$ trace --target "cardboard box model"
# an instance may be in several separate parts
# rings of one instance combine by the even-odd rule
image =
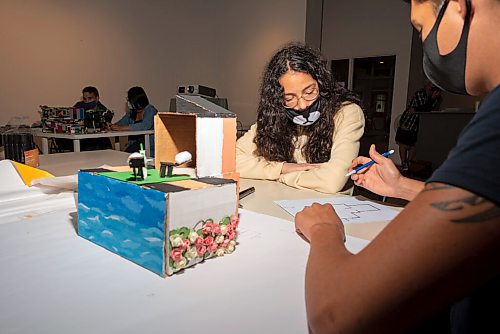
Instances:
[[[195,168],[197,177],[231,177],[235,172],[236,133],[237,129],[235,114],[199,96],[183,95],[176,95],[176,112],[158,112],[155,118],[155,168],[159,170],[161,162],[170,162],[175,161],[175,155],[180,152],[187,151],[193,155],[192,161],[185,166]]]
[[[170,275],[178,271],[212,257],[231,253],[235,250],[238,223],[237,208],[237,190],[235,181],[219,178],[211,178],[185,179],[172,182],[152,183],[137,182],[114,178],[124,172],[101,169],[78,171],[78,234],[83,237],[113,252],[146,268],[161,276]],[[148,180],[156,178],[148,175]],[[147,170],[149,174],[156,170]]]
[[[155,170],[149,170],[146,180],[135,181],[130,170],[122,171],[97,169],[93,170],[81,170],[78,174],[78,234],[91,241],[162,276],[169,275],[212,257],[231,253],[235,250],[238,221],[238,198],[237,175],[235,171],[236,121],[235,114],[198,96],[177,95],[176,112],[159,112],[155,117]],[[175,162],[175,155],[185,150],[192,154],[192,161],[180,166],[195,168],[195,178],[179,175],[163,178],[159,173],[161,162]]]

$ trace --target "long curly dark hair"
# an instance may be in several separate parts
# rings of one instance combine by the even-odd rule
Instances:
[[[271,58],[264,71],[260,90],[260,100],[257,112],[257,133],[254,141],[257,146],[256,154],[270,161],[278,161],[295,162],[293,157],[294,149],[293,138],[300,133],[308,136],[308,142],[303,148],[302,153],[308,163],[321,163],[330,160],[334,127],[334,117],[343,102],[359,103],[359,98],[352,92],[344,88],[335,82],[330,72],[323,61],[320,53],[301,43],[293,42],[285,45]],[[279,82],[280,77],[290,70],[310,74],[318,84],[322,106],[321,115],[317,122],[308,126],[298,126],[288,119],[285,113],[283,103],[284,91]]]

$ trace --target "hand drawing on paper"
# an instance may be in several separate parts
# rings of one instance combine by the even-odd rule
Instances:
[[[295,200],[280,200],[274,202],[290,214],[294,216],[306,206],[310,206],[314,203],[324,204],[328,203],[332,204],[336,212],[342,220],[344,224],[351,223],[361,223],[391,220],[399,213],[399,211],[391,207],[376,203],[369,200],[360,200],[353,197],[341,196],[336,197]]]

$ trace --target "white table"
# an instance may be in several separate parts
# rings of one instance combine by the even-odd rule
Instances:
[[[255,192],[241,200],[240,204],[243,208],[293,222],[294,217],[273,202],[279,200],[292,200],[318,198],[325,198],[335,196],[331,194],[326,194],[311,190],[306,190],[294,188],[281,183],[273,181],[246,179],[241,178],[240,181],[240,191],[251,187],[255,187]],[[346,234],[367,240],[371,240],[387,225],[388,221],[376,221],[374,222],[366,223],[346,224],[345,227]],[[366,201],[366,198],[359,196],[355,197]],[[395,207],[395,209],[400,210],[400,207]],[[386,203],[379,203],[385,205],[389,205]]]
[[[241,200],[243,208],[256,212],[293,222],[293,217],[276,204],[275,205],[274,200],[319,198],[332,197],[332,194],[326,194],[310,190],[304,190],[293,188],[283,184],[273,181],[246,179],[241,178],[240,181],[240,191],[250,187],[255,187],[256,192]],[[91,151],[75,153],[66,153],[46,155],[40,155],[40,168],[45,170],[57,176],[62,176],[75,174],[81,169],[98,167],[105,164],[113,166],[124,166],[128,157],[128,153],[111,150],[103,150],[101,151]],[[387,220],[367,223],[351,224],[345,225],[346,234],[367,240],[371,240],[388,224]]]
[[[0,194],[11,198],[5,210],[12,206],[25,209],[16,221],[0,222],[0,325],[1,334],[20,333],[120,333],[162,333],[209,333],[230,334],[279,333],[298,334],[307,333],[304,296],[304,276],[309,246],[295,234],[293,225],[287,221],[241,209],[238,242],[234,254],[208,260],[171,277],[163,278],[78,236],[76,231],[77,209],[67,201],[54,207],[48,203],[44,211],[22,194],[31,192],[11,182],[12,186],[0,188]],[[357,252],[368,243],[364,240],[348,237],[346,244],[351,251]],[[0,170],[0,181],[4,187],[15,174]],[[61,167],[61,163],[47,162],[44,166]],[[77,162],[85,152],[74,153]]]
[[[54,138],[69,139],[73,141],[74,152],[80,152],[80,140],[84,139],[97,138],[113,138],[126,136],[139,135],[145,135],[145,148],[147,156],[151,156],[149,136],[154,134],[154,130],[128,131],[110,131],[91,134],[77,134],[55,133],[47,133],[37,129],[33,131],[33,135],[41,138],[42,142],[42,152],[44,155],[49,154],[48,138]],[[117,141],[115,141],[115,150],[120,150],[120,143]]]

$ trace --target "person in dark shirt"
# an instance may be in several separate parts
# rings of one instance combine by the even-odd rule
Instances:
[[[74,107],[79,108],[83,108],[86,112],[85,121],[85,125],[88,129],[92,129],[95,131],[99,131],[106,126],[106,122],[101,124],[102,120],[100,119],[94,122],[90,119],[95,115],[99,115],[99,119],[103,113],[113,114],[108,112],[109,109],[99,101],[99,93],[96,87],[88,86],[82,89],[82,100],[75,103]],[[84,151],[112,149],[110,138],[92,138],[81,140],[81,150]],[[111,118],[106,121],[111,122]]]
[[[111,123],[113,113],[99,101],[99,93],[96,87],[91,86],[83,87],[81,100],[76,102],[72,107],[79,108],[83,108],[86,112],[84,121],[84,125],[89,128],[98,127],[100,131],[101,128],[106,126],[106,123],[102,124],[99,121],[98,123],[89,121],[89,116],[96,114],[102,114],[106,113],[112,117],[107,120]],[[112,145],[109,138],[91,138],[80,140],[80,147],[81,151],[112,149]],[[73,141],[69,139],[61,139],[57,138],[56,144],[59,151],[73,151]]]
[[[402,170],[404,171],[408,170],[410,163],[416,159],[416,145],[418,133],[419,121],[419,116],[418,112],[428,112],[438,110],[441,103],[441,90],[429,81],[425,85],[422,89],[420,89],[415,93],[408,106],[401,116],[398,128],[396,132],[395,140],[399,146],[399,154],[400,154]]]
[[[94,109],[98,108],[100,109],[107,110],[107,108],[99,101],[100,97],[99,98],[99,93],[96,87],[90,86],[88,86],[83,88],[82,92],[82,96],[81,100],[76,102],[73,106],[77,108],[82,108],[86,110]]]
[[[482,96],[487,94],[474,117],[464,129],[447,159],[425,183],[403,177],[391,160],[378,154],[372,145],[369,157],[359,157],[353,160],[351,168],[374,159],[375,163],[350,177],[356,184],[378,194],[410,200],[403,210],[357,255],[346,250],[343,224],[330,204],[321,205],[316,203],[300,212],[295,216],[295,226],[299,234],[310,243],[310,252],[306,270],[306,307],[310,333],[413,333],[430,317],[451,306],[449,330],[428,330],[427,333],[499,333],[500,292],[500,178],[496,176],[500,162],[500,44],[500,0],[411,0],[411,20],[423,40],[424,70],[428,78],[440,88],[449,92]]]

